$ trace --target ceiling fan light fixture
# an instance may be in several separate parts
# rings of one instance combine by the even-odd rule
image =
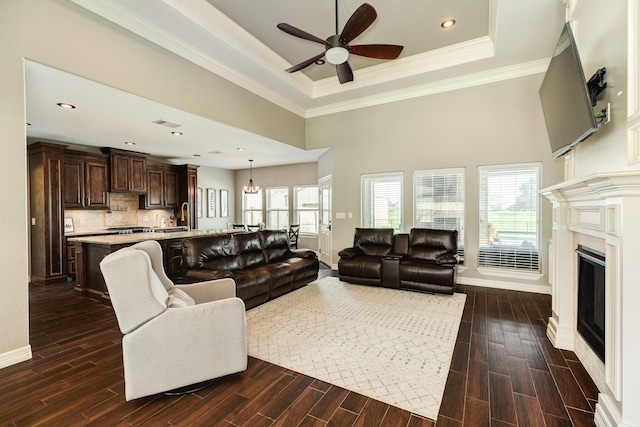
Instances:
[[[346,62],[349,56],[349,52],[346,48],[342,47],[332,47],[325,52],[325,57],[329,63],[336,65],[342,64]]]

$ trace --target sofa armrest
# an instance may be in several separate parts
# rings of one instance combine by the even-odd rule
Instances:
[[[223,279],[219,279],[182,285],[175,285],[175,287],[184,291],[195,300],[197,304],[229,298],[232,298],[236,296],[236,290],[235,281],[230,278],[225,278]]]
[[[341,258],[347,259],[351,259],[356,257],[361,256],[364,254],[362,250],[360,248],[356,247],[349,247],[351,248],[346,248],[341,250],[338,254]]]
[[[200,282],[220,279],[227,278],[233,278],[233,273],[228,270],[216,270],[204,268],[196,268],[192,269],[189,269],[185,274],[183,281],[184,284],[195,283]]]
[[[293,248],[289,250],[293,256],[301,258],[305,258],[309,259],[316,258],[317,254],[313,251],[309,249],[303,249],[305,248],[297,249]]]
[[[459,256],[456,254],[444,254],[439,256],[436,260],[436,263],[440,265],[447,264],[455,265],[459,263]]]

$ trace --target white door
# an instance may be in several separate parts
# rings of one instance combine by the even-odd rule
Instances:
[[[331,220],[332,216],[331,211],[331,176],[327,176],[319,180],[319,207],[320,211],[319,226],[319,260],[331,267],[332,265],[332,243]]]

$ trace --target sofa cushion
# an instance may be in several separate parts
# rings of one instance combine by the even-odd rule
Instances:
[[[378,256],[363,256],[353,259],[339,259],[339,272],[340,276],[347,276],[368,278],[377,279],[381,279],[381,272],[382,258]]]
[[[289,241],[287,232],[284,230],[267,230],[258,232],[266,263],[272,263],[284,259],[289,253]]]
[[[263,253],[258,232],[252,232],[233,235],[233,240],[235,244],[235,252],[238,258],[239,268],[241,270],[265,264],[264,252]]]
[[[204,268],[215,270],[235,270],[240,268],[239,262],[235,250],[235,245],[231,234],[222,234],[220,235],[212,235],[190,239],[184,239],[182,243],[183,259],[187,269]]]
[[[233,271],[234,274],[233,278],[236,284],[236,295],[240,298],[245,301],[260,295],[269,295],[270,289],[270,283],[271,277],[266,267],[258,267],[249,269]]]
[[[445,230],[419,229],[415,228],[409,232],[409,241],[408,254],[409,258],[429,261],[437,263],[442,256],[447,254],[451,255],[455,255],[457,251],[457,231]]]
[[[393,252],[393,241],[394,229],[373,228],[356,228],[354,236],[354,242],[353,247],[357,247],[361,249],[364,255],[371,256],[385,256]]]

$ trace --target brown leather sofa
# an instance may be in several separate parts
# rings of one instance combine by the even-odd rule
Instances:
[[[396,234],[390,229],[356,228],[353,247],[344,249],[339,252],[338,272],[340,280],[352,283],[429,292],[452,294],[455,290],[456,278],[456,266],[458,262],[457,249],[457,231],[424,229],[413,228],[408,234]]]
[[[186,270],[182,283],[191,283],[227,277],[233,278],[236,283],[236,295],[244,301],[247,310],[305,285],[318,277],[319,263],[316,253],[307,249],[290,249],[287,231],[266,230],[256,232],[207,235],[203,237],[183,240],[182,246],[183,256],[183,266]]]

